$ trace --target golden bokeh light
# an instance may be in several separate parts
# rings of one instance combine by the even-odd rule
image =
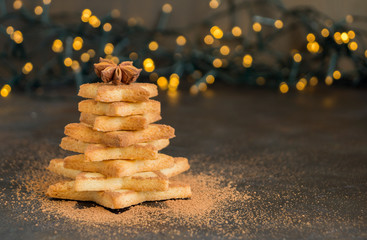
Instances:
[[[253,59],[251,55],[250,54],[246,54],[243,58],[243,59],[242,63],[245,68],[248,68],[252,66]]]
[[[307,48],[309,52],[313,53],[317,53],[319,51],[320,47],[318,43],[316,42],[310,42],[307,44]]]
[[[219,7],[219,1],[217,0],[211,0],[209,3],[210,8],[215,9]]]
[[[298,63],[302,61],[302,57],[300,53],[295,53],[293,56],[294,61]]]
[[[23,3],[21,0],[15,0],[13,3],[13,7],[15,10],[19,10],[21,7],[22,9]]]
[[[296,85],[296,89],[300,91],[304,90],[307,84],[307,80],[305,78],[301,78],[297,83]]]
[[[330,34],[328,29],[324,28],[321,30],[321,35],[326,38],[326,37],[330,36],[328,35]]]
[[[339,32],[335,32],[334,35],[334,39],[337,40],[341,40],[341,33]]]
[[[339,70],[335,70],[333,73],[333,77],[335,80],[339,80],[341,77],[341,72]]]
[[[114,49],[114,45],[111,43],[107,43],[104,48],[104,53],[107,55],[109,55],[113,53]]]
[[[341,33],[339,32],[335,32],[334,35],[334,39],[337,44],[342,44],[343,42],[341,38]]]
[[[52,45],[52,51],[53,51],[57,53],[59,53],[63,51],[63,42],[59,39],[55,39]]]
[[[14,42],[17,42],[15,43],[19,44],[23,42],[23,35],[21,31],[17,30],[18,31],[15,31],[12,35]]]
[[[79,51],[83,46],[83,39],[80,37],[75,37],[73,41],[73,42],[72,46],[75,51]]]
[[[88,21],[90,25],[94,28],[98,28],[100,26],[101,22],[98,17],[97,17],[94,15],[92,15],[89,19]]]
[[[354,39],[355,37],[355,32],[353,30],[349,30],[351,31],[348,31],[348,34],[347,32],[349,39]]]
[[[8,26],[6,29],[6,33],[9,35],[13,34],[14,32],[14,28],[12,26]]]
[[[309,33],[309,35],[308,33],[306,38],[308,42],[314,42],[315,40],[316,39],[314,34],[313,33]]]
[[[238,37],[242,35],[242,31],[240,27],[236,26],[235,25],[232,29],[232,31],[231,31],[233,36]]]
[[[349,41],[349,37],[347,33],[345,32],[341,33],[341,36],[340,37],[343,42],[344,43],[348,43]]]
[[[51,0],[43,0],[43,4],[48,5],[51,3]]]
[[[64,64],[66,67],[70,67],[71,66],[73,61],[72,60],[70,57],[68,57],[64,59]]]
[[[327,76],[325,79],[325,84],[327,85],[331,85],[333,82],[333,78],[331,76]]]
[[[90,59],[90,55],[88,53],[85,53],[81,54],[80,58],[82,62],[88,62]]]
[[[223,45],[220,49],[220,53],[223,55],[229,55],[230,51],[230,49],[227,45]]]
[[[1,89],[0,93],[3,98],[4,96],[4,98],[8,96],[11,91],[11,86],[9,84],[5,84]]]
[[[154,61],[150,58],[146,58],[143,62],[143,66],[145,71],[148,72],[153,72],[155,68],[155,66]]]
[[[43,8],[40,6],[36,6],[34,9],[34,13],[37,15],[41,15],[43,12]]]
[[[148,48],[152,51],[156,51],[157,50],[159,46],[157,42],[155,41],[153,41],[149,43]]]
[[[209,75],[206,76],[206,82],[209,84],[213,84],[215,80],[215,77],[214,76],[209,74]]]
[[[204,91],[203,92],[207,90],[207,84],[203,82],[201,82],[198,86],[198,88],[200,91]]]
[[[186,44],[186,38],[183,36],[181,35],[177,37],[176,40],[177,45],[182,46]]]
[[[166,77],[161,76],[161,77],[158,78],[157,83],[157,85],[161,88],[159,89],[166,90],[168,86],[168,81]]]
[[[204,38],[204,43],[208,45],[209,45],[213,44],[214,40],[214,38],[210,35],[206,35]]]
[[[352,51],[356,51],[358,48],[358,46],[357,42],[352,41],[352,43],[351,41],[348,45],[348,48]]]
[[[289,87],[288,87],[287,83],[283,82],[281,82],[279,86],[279,88],[280,92],[284,94],[288,92],[289,91]]]
[[[214,36],[213,37],[217,39],[221,39],[223,36],[223,32],[218,26],[214,26],[210,29],[210,33]]]
[[[81,20],[84,22],[88,22],[90,17],[91,17],[92,13],[90,9],[85,9],[82,11]]]
[[[173,78],[179,78],[179,75],[177,73],[173,73],[170,75],[170,79]]]
[[[274,23],[274,26],[278,29],[282,29],[284,25],[283,22],[284,21],[282,21],[278,19],[278,21],[277,19]]]
[[[172,5],[168,3],[164,4],[162,7],[162,11],[165,13],[171,13],[172,11]]]
[[[223,64],[221,59],[217,58],[215,58],[212,63],[215,68],[220,68],[222,65]]]
[[[22,73],[25,74],[29,74],[33,69],[33,64],[31,62],[27,62],[23,67],[22,69]]]
[[[260,32],[262,29],[262,25],[258,22],[254,22],[256,23],[253,23],[252,27],[255,32]]]
[[[168,85],[169,90],[176,90],[180,82],[179,80],[179,76],[176,74],[172,74],[170,77],[170,79]]]
[[[105,23],[103,26],[103,30],[106,32],[108,32],[112,30],[112,25],[109,23]]]

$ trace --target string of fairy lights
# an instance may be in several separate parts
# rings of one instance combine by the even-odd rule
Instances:
[[[251,0],[222,2],[218,0],[209,0],[208,8],[215,9],[214,15],[180,30],[167,27],[171,15],[175,11],[170,3],[163,4],[156,26],[149,28],[145,27],[141,18],[121,19],[119,9],[114,9],[105,17],[98,17],[89,9],[84,9],[81,13],[79,22],[70,26],[55,24],[49,15],[49,10],[52,4],[51,0],[44,0],[31,11],[24,6],[22,0],[14,0],[10,9],[5,3],[6,0],[0,0],[0,11],[1,33],[5,38],[0,56],[1,63],[0,71],[4,73],[0,79],[3,84],[0,91],[1,97],[7,97],[14,87],[30,92],[42,93],[42,89],[68,84],[74,80],[77,86],[87,82],[97,81],[93,69],[93,64],[101,56],[117,63],[126,60],[134,61],[134,65],[143,68],[142,78],[155,83],[171,97],[176,97],[179,89],[188,89],[191,94],[206,92],[211,85],[218,81],[234,84],[242,84],[253,86],[278,88],[281,93],[286,93],[293,89],[300,91],[320,85],[364,86],[367,80],[367,52],[364,40],[367,31],[351,28],[355,21],[366,21],[366,17],[348,15],[340,21],[334,21],[319,12],[309,9],[286,9],[280,1],[270,0],[255,1]],[[292,38],[289,33],[301,27],[306,33],[297,49],[277,49],[277,40],[285,37]],[[273,7],[276,18],[253,14],[252,7],[265,5]],[[244,27],[232,18],[242,11],[249,11],[249,28]],[[345,70],[340,62],[345,58],[351,63],[352,69]],[[220,24],[225,17],[232,17],[229,27]],[[208,30],[194,31],[203,26]],[[10,19],[13,24],[6,24]]]

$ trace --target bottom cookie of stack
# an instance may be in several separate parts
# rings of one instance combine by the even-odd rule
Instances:
[[[124,208],[141,203],[147,201],[156,201],[181,198],[187,198],[191,197],[191,189],[189,185],[178,183],[170,183],[168,189],[164,191],[154,191],[138,192],[130,190],[123,189],[119,190],[107,191],[75,191],[74,185],[74,181],[64,181],[50,186],[46,193],[47,196],[54,198],[74,200],[83,201],[92,201],[98,204],[111,209],[119,209]]]

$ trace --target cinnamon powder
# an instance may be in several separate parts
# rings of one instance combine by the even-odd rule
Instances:
[[[95,234],[101,231],[108,236],[139,234],[150,232],[156,233],[164,231],[168,234],[180,236],[185,235],[193,236],[204,229],[207,233],[211,233],[229,237],[237,236],[243,233],[242,227],[244,220],[240,210],[244,203],[251,200],[250,196],[237,190],[224,176],[212,171],[213,167],[208,167],[206,173],[188,173],[177,176],[175,180],[183,181],[191,185],[192,191],[192,199],[172,200],[145,203],[121,210],[110,210],[93,203],[50,199],[43,194],[49,185],[59,181],[62,177],[53,174],[45,170],[45,163],[33,162],[31,166],[11,182],[12,194],[11,199],[0,193],[0,201],[16,211],[18,220],[35,222],[35,226],[42,226],[45,220],[54,220],[58,226],[63,228],[58,231],[73,230],[77,230],[84,234]],[[201,156],[190,160],[191,165],[194,170],[196,164],[201,165]],[[230,218],[231,224],[227,224]],[[112,226],[114,232],[110,231]],[[64,221],[66,224],[59,223]],[[83,231],[87,228],[88,232]],[[205,162],[209,164],[210,160]]]

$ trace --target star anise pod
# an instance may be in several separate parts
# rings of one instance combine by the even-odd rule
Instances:
[[[142,69],[139,69],[133,66],[132,61],[127,61],[123,62],[118,65],[113,62],[113,61],[106,59],[100,58],[100,62],[95,64],[94,65],[95,72],[99,78],[100,76],[102,80],[102,81],[108,83],[106,82],[111,82],[117,85],[120,84],[129,84],[135,81],[138,77]]]

